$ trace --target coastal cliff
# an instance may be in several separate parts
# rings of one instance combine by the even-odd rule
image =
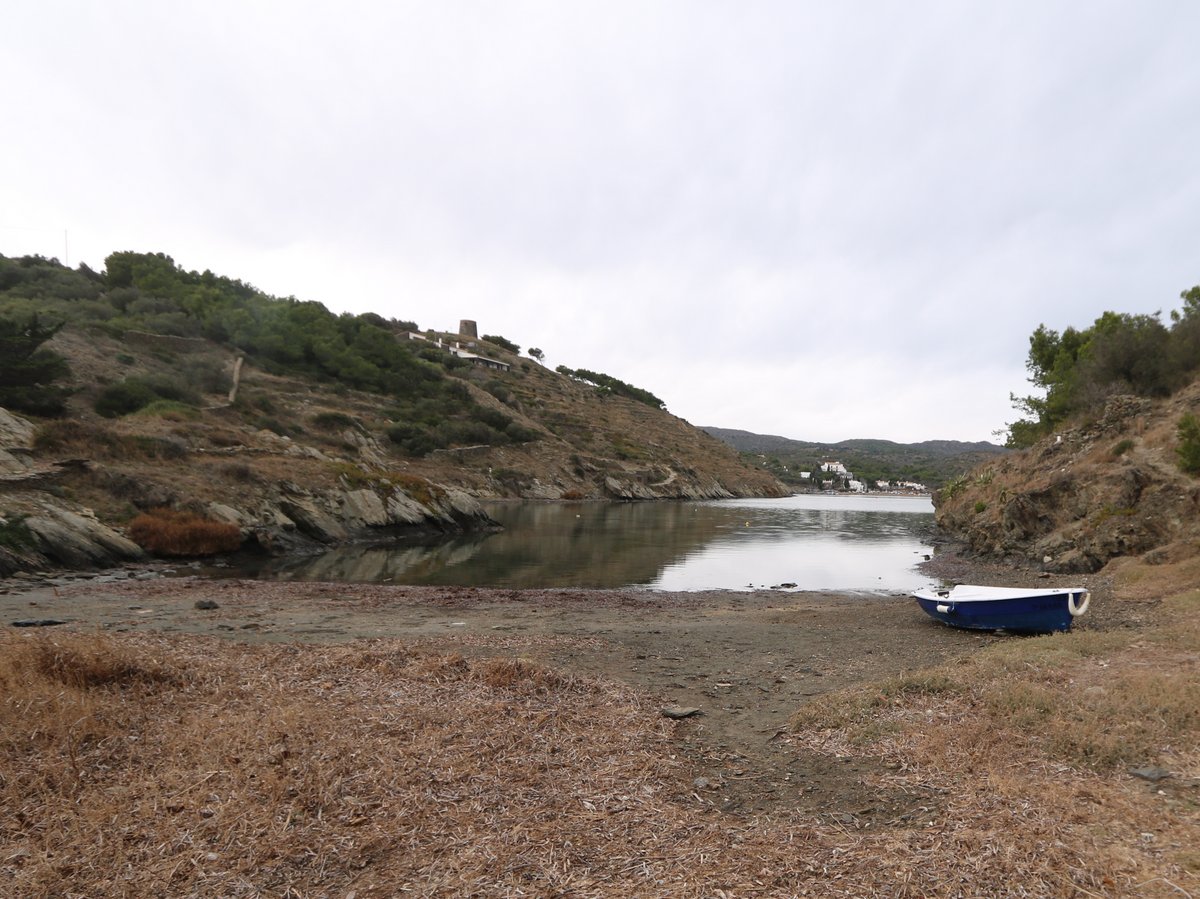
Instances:
[[[1084,573],[1098,571],[1115,558],[1138,557],[1153,565],[1194,556],[1200,534],[1200,479],[1180,469],[1178,423],[1183,416],[1200,407],[1200,381],[1166,399],[1156,400],[1132,396],[1113,396],[1097,419],[1061,429],[1030,447],[983,466],[943,487],[934,497],[937,522],[946,533],[967,543],[972,550],[986,557],[1017,559],[1038,564],[1051,573]]]

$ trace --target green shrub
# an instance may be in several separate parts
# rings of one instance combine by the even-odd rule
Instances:
[[[539,432],[514,421],[507,426],[504,430],[505,435],[514,443],[524,443],[536,441],[540,438]]]
[[[509,351],[514,354],[519,354],[520,350],[519,346],[511,341],[499,335],[482,335],[481,340],[486,341]]]
[[[493,445],[507,442],[503,436],[483,422],[475,421],[448,421],[438,425],[435,431],[436,437],[443,446],[450,446]]]
[[[200,416],[200,410],[193,406],[175,400],[157,399],[138,410],[136,414],[146,416],[154,416],[173,421],[197,420]]]
[[[665,409],[665,403],[652,393],[606,374],[579,368],[573,372],[566,368],[565,372],[578,379],[583,380],[596,386],[602,395],[615,394],[637,401],[658,409]]]
[[[423,433],[407,440],[400,444],[401,450],[410,457],[421,458],[442,447],[432,435]]]
[[[480,407],[476,413],[475,418],[488,426],[498,431],[502,431],[512,423],[512,419],[507,415],[500,411],[495,409],[484,407]]]
[[[1159,314],[1135,315],[1106,311],[1087,329],[1066,328],[1061,334],[1041,324],[1030,337],[1027,364],[1031,382],[1046,393],[1042,396],[1011,397],[1015,407],[1028,416],[1010,425],[1009,446],[1025,447],[1052,432],[1061,423],[1077,415],[1097,415],[1113,393],[1129,393],[1146,397],[1166,396],[1191,381],[1200,362],[1200,285],[1182,293],[1183,309],[1171,312],[1169,329],[1159,319]]]
[[[104,388],[94,403],[94,410],[104,417],[113,418],[137,412],[158,400],[168,400],[193,406],[200,405],[200,398],[194,391],[170,379],[162,378],[128,378]]]
[[[974,510],[976,514],[983,513],[988,508],[987,503],[981,501],[977,501],[974,506]]]
[[[507,386],[497,380],[493,379],[486,382],[483,386],[484,390],[503,403],[507,404],[510,400],[511,394]]]
[[[510,468],[501,467],[493,470],[492,475],[494,479],[507,489],[514,492],[518,492],[530,483],[530,476],[524,473]]]
[[[324,431],[340,431],[348,429],[361,430],[362,426],[358,419],[345,413],[325,411],[311,417],[310,421],[317,428]]]
[[[1185,472],[1191,474],[1200,474],[1200,422],[1195,415],[1189,412],[1182,416],[1177,426],[1177,432],[1180,443],[1177,449],[1180,468]]]
[[[1134,447],[1135,443],[1132,439],[1125,438],[1127,439],[1123,439],[1113,446],[1111,453],[1113,457],[1120,457]]]
[[[34,546],[33,536],[24,522],[26,516],[18,515],[8,519],[0,518],[0,547],[17,550]]]
[[[386,428],[385,432],[389,440],[403,453],[408,456],[418,458],[422,457],[443,445],[424,427],[409,421],[393,422]]]
[[[207,357],[199,356],[187,358],[182,364],[182,370],[188,383],[204,393],[215,394],[227,394],[232,385],[232,370],[217,360]]]
[[[114,418],[133,413],[147,406],[160,397],[144,382],[134,379],[128,379],[112,385],[101,391],[94,404],[95,411],[103,417]]]
[[[968,479],[966,475],[961,475],[946,483],[940,492],[944,499],[950,499],[968,487]]]
[[[194,390],[169,377],[152,377],[144,380],[158,398],[180,402],[195,406],[200,406],[202,397]]]
[[[61,415],[65,410],[65,400],[69,391],[51,384],[70,373],[64,357],[40,346],[58,332],[62,325],[47,326],[41,325],[35,312],[27,319],[0,319],[0,406],[20,412],[51,417]]]
[[[405,441],[426,433],[425,429],[419,425],[407,421],[393,422],[385,429],[385,433],[389,440],[396,444],[401,444]]]

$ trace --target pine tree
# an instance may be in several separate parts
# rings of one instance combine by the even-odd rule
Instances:
[[[0,407],[36,415],[53,416],[62,414],[68,392],[65,388],[52,386],[52,382],[68,375],[69,369],[65,359],[55,352],[41,348],[41,344],[53,337],[62,325],[44,326],[35,314],[25,321],[0,319]]]

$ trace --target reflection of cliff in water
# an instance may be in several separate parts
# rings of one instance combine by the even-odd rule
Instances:
[[[256,575],[281,579],[353,582],[391,582],[403,584],[444,583],[425,579],[447,566],[462,565],[475,556],[486,535],[478,535],[473,538],[463,538],[433,546],[342,546],[316,556],[274,560]]]
[[[499,532],[467,535],[433,545],[344,546],[315,557],[270,560],[258,571],[227,572],[271,578],[432,585],[491,586],[519,588],[652,586],[669,589],[745,588],[749,584],[796,582],[805,590],[887,586],[908,589],[914,555],[928,551],[919,538],[933,521],[931,504],[878,501],[870,508],[856,508],[845,502],[819,498],[792,497],[779,499],[702,502],[597,503],[495,503],[487,510],[505,529]]]
[[[697,512],[712,507],[690,503],[657,502],[653,503],[504,504],[488,510],[504,526],[504,531],[460,537],[435,546],[352,546],[335,548],[316,557],[275,560],[255,574],[284,579],[443,585],[532,587],[611,587],[652,583],[666,566],[714,540],[721,524],[716,516]]]

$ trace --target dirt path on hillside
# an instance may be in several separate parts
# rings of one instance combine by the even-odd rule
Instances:
[[[716,808],[737,814],[769,810],[778,804],[861,826],[890,822],[936,803],[936,796],[883,795],[863,782],[879,771],[877,762],[806,755],[780,738],[792,713],[813,697],[968,654],[1002,637],[959,631],[934,623],[908,598],[782,591],[666,593],[625,590],[514,590],[238,581],[154,577],[142,579],[60,579],[39,585],[0,580],[0,624],[52,619],[65,623],[40,629],[218,635],[241,641],[335,642],[369,638],[399,638],[440,652],[473,655],[516,655],[580,674],[620,680],[641,689],[662,705],[700,709],[675,725],[679,749],[691,761],[696,794]]]

